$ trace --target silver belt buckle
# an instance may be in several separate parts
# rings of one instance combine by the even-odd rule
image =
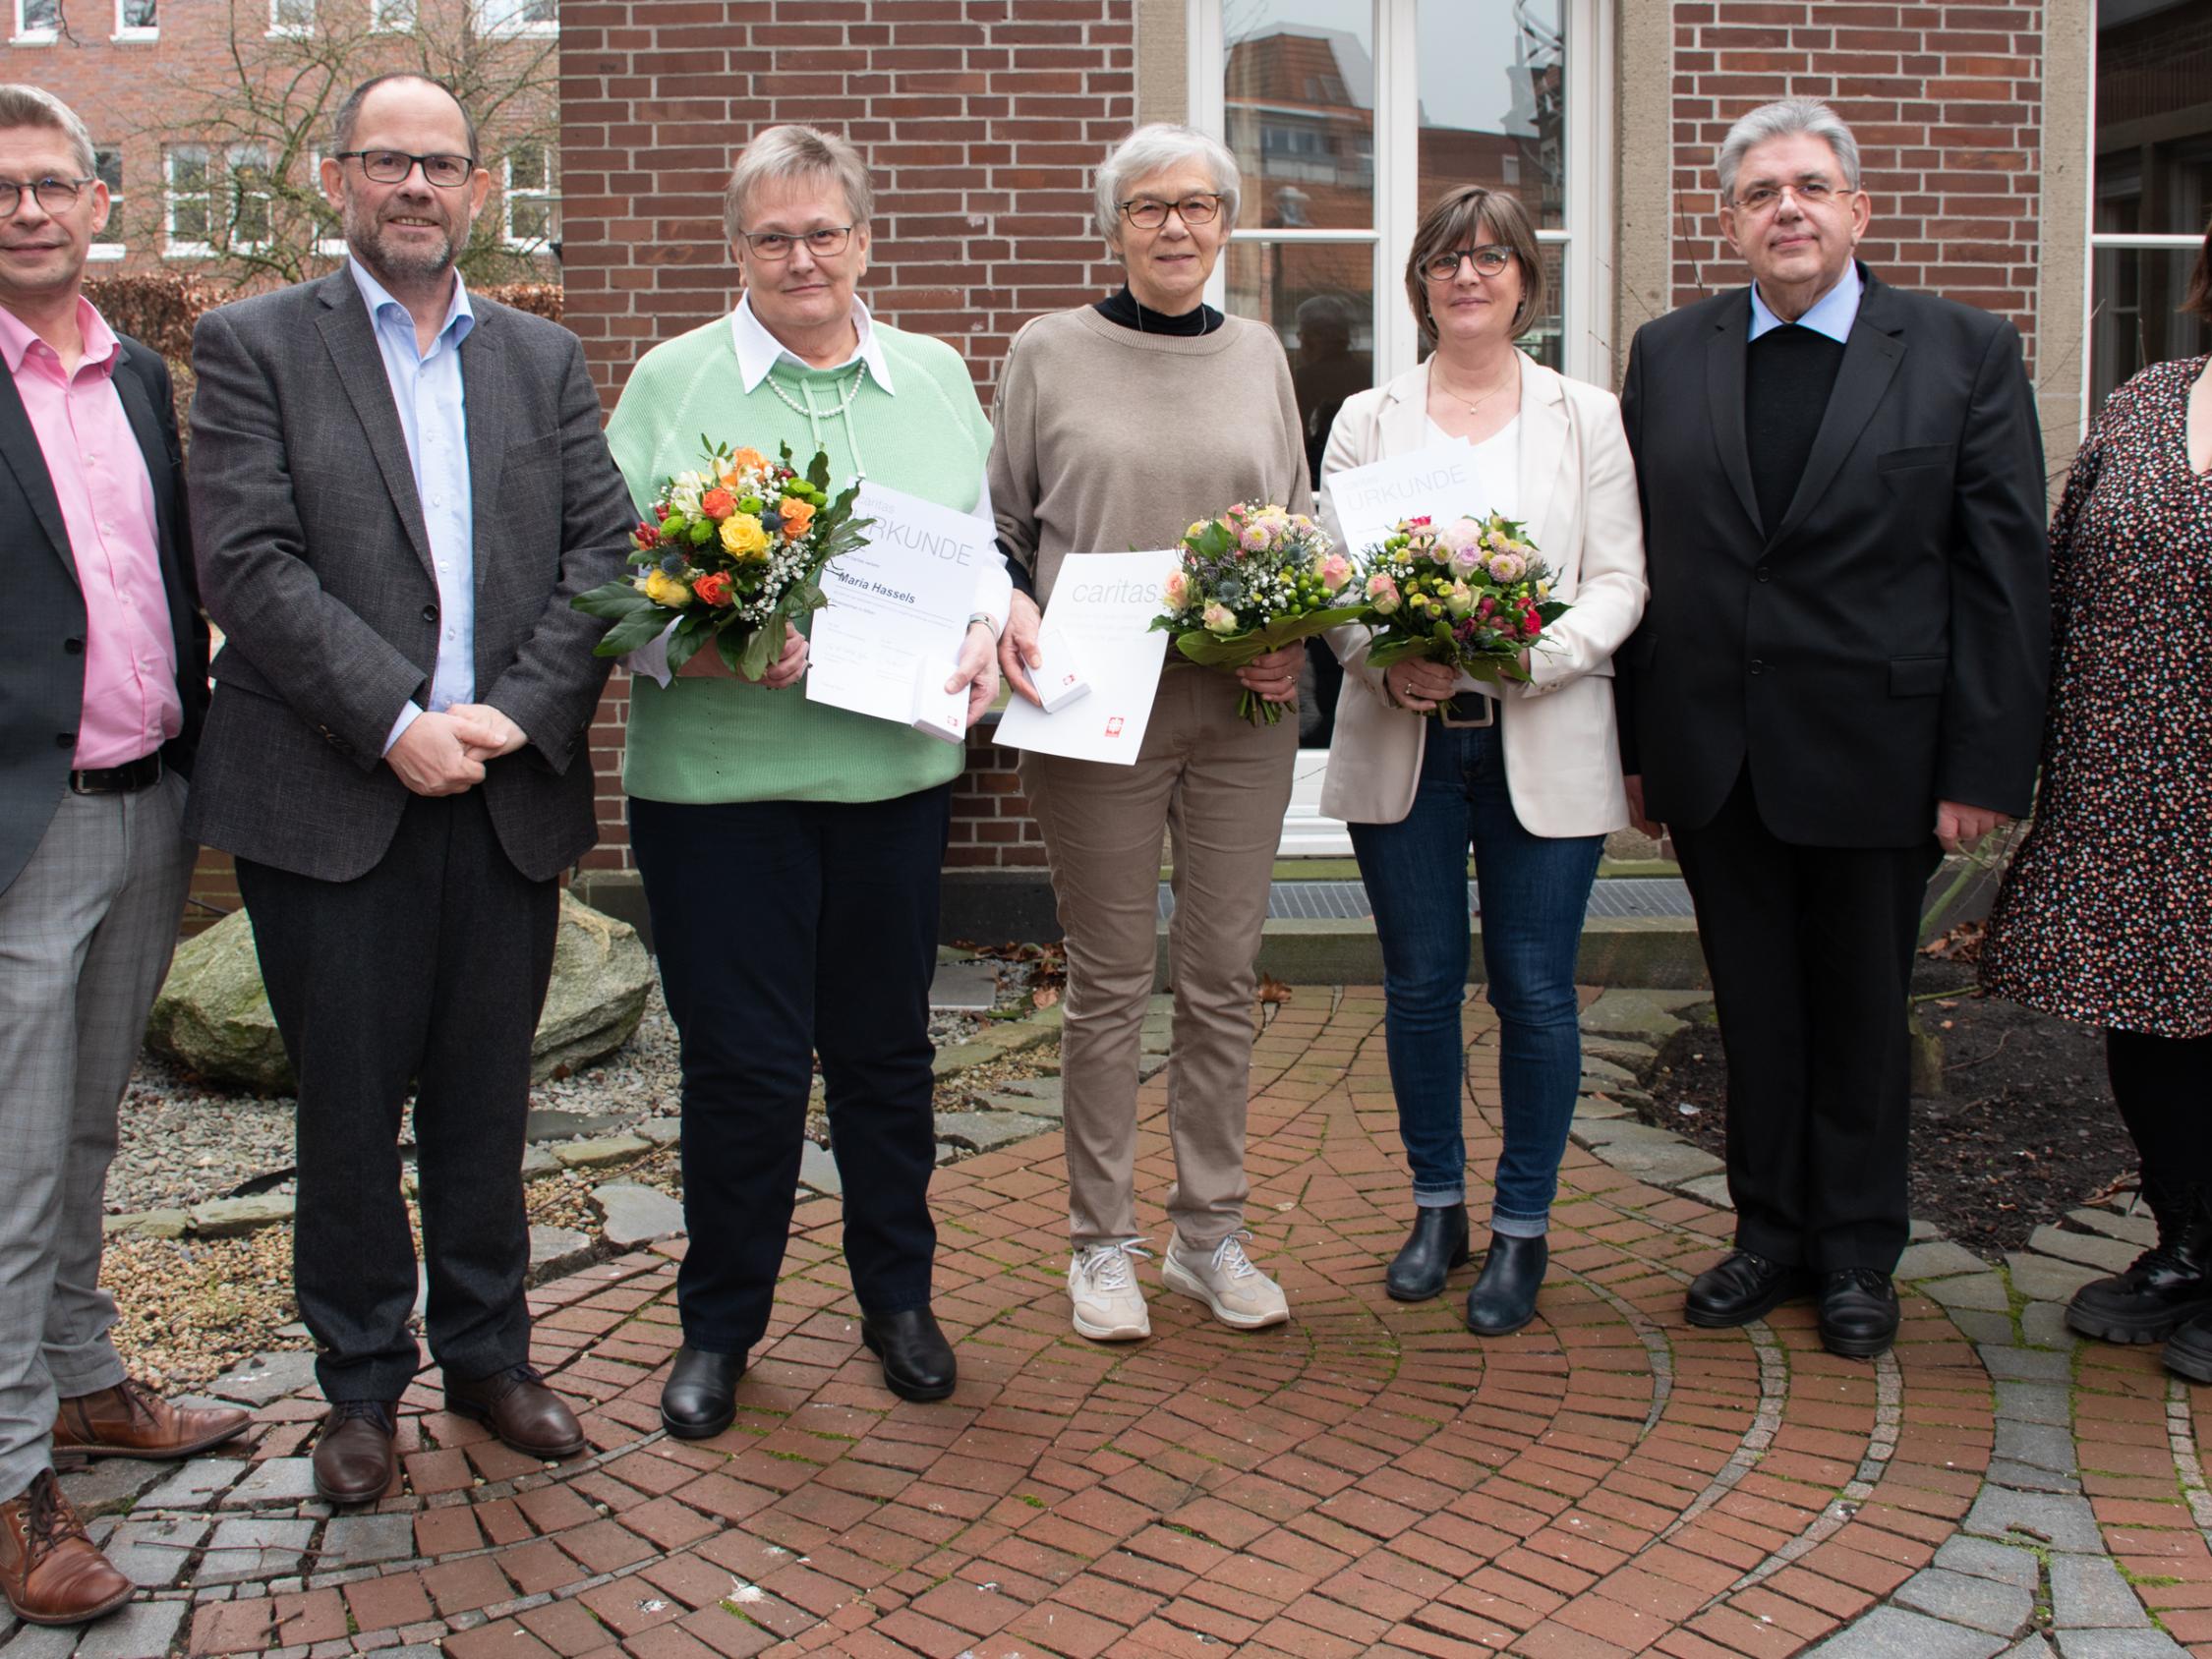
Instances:
[[[1445,727],[1459,729],[1478,729],[1491,727],[1496,723],[1497,699],[1476,692],[1463,692],[1439,706],[1439,719]],[[1452,710],[1462,697],[1477,699],[1483,705],[1480,718],[1457,718]]]

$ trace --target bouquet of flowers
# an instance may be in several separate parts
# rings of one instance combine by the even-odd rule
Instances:
[[[1235,667],[1363,615],[1362,605],[1345,602],[1354,568],[1313,521],[1271,504],[1239,503],[1216,518],[1193,523],[1182,538],[1182,561],[1163,586],[1166,613],[1153,619],[1152,629],[1171,632],[1183,656],[1203,665]],[[1246,689],[1239,700],[1239,715],[1253,723],[1275,724],[1285,708]]]
[[[663,484],[646,518],[631,532],[633,577],[611,581],[573,599],[575,608],[614,623],[594,649],[602,657],[620,657],[654,640],[673,621],[668,651],[671,673],[710,641],[733,672],[757,680],[783,652],[786,625],[827,603],[819,576],[832,558],[861,543],[860,530],[873,521],[850,516],[857,484],[830,499],[828,456],[817,451],[803,478],[793,470],[788,443],[774,464],[752,447],[731,449],[701,436],[706,468],[676,474]]]
[[[1494,513],[1484,521],[1462,516],[1437,525],[1426,516],[1402,521],[1365,557],[1363,592],[1368,605],[1362,618],[1375,633],[1367,660],[1377,669],[1414,657],[1446,663],[1482,681],[1530,679],[1520,662],[1521,652],[1537,647],[1544,628],[1570,607],[1550,598],[1549,571],[1526,536],[1525,524]]]

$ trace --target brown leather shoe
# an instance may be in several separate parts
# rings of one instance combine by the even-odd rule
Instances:
[[[0,1589],[18,1617],[28,1624],[64,1627],[88,1622],[129,1602],[135,1587],[90,1542],[79,1517],[60,1489],[52,1469],[42,1470],[23,1494],[0,1505]]]
[[[502,1442],[517,1451],[544,1460],[572,1457],[584,1449],[585,1437],[571,1408],[548,1386],[534,1367],[524,1364],[472,1381],[447,1380],[445,1400],[447,1410],[487,1424]]]
[[[384,1496],[398,1475],[394,1443],[396,1420],[395,1403],[369,1402],[333,1402],[312,1459],[314,1484],[319,1495],[335,1506],[371,1503]]]
[[[112,1389],[61,1401],[52,1434],[55,1455],[87,1458],[116,1457],[170,1459],[191,1457],[238,1436],[250,1425],[250,1413],[234,1407],[177,1407],[135,1380],[128,1379]]]

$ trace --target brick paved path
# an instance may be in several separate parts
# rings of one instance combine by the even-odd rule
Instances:
[[[2099,1659],[2212,1651],[2212,1516],[2197,1449],[2212,1432],[2212,1392],[2172,1387],[2147,1350],[2079,1349],[2017,1304],[1957,1314],[1910,1292],[1896,1353],[1873,1365],[1827,1356],[1802,1306],[1740,1332],[1693,1331],[1679,1317],[1681,1287],[1729,1234],[1728,1215],[1570,1149],[1539,1322],[1511,1340],[1478,1344],[1459,1326],[1457,1296],[1411,1308],[1386,1299],[1379,1279],[1408,1218],[1375,991],[1302,988],[1257,1043],[1252,1121],[1253,1255],[1286,1282],[1294,1323],[1238,1336],[1155,1286],[1149,1343],[1094,1346],[1068,1329],[1063,1164],[1054,1135],[939,1172],[938,1312],[959,1344],[963,1382],[947,1404],[899,1403],[858,1343],[832,1200],[800,1207],[773,1335],[742,1385],[738,1425],[715,1441],[684,1445],[657,1432],[658,1368],[677,1343],[672,1247],[609,1263],[536,1292],[539,1360],[587,1411],[593,1454],[549,1472],[440,1410],[432,1379],[410,1393],[403,1428],[407,1488],[364,1517],[302,1503],[312,1399],[272,1401],[253,1466],[206,1460],[143,1498],[109,1542],[152,1592],[75,1650],[87,1659],[165,1653],[432,1653],[478,1659],[592,1654],[682,1659],[771,1651],[940,1656],[1517,1654],[1593,1659],[1649,1649],[1683,1659],[1799,1652],[1980,1659],[2006,1652]],[[1470,1006],[1473,1163],[1496,1154],[1495,1025]],[[1164,1078],[1146,1083],[1140,1187],[1156,1242],[1164,1232]],[[75,1633],[23,1630],[0,1659],[69,1654]]]

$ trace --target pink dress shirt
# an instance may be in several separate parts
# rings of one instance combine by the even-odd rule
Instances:
[[[157,522],[149,473],[112,376],[120,359],[120,342],[93,306],[80,297],[79,319],[85,353],[74,373],[65,373],[57,352],[5,308],[0,308],[0,351],[36,435],[60,508],[87,612],[83,701],[74,765],[79,770],[112,768],[147,756],[182,729],[175,644],[158,550]]]

